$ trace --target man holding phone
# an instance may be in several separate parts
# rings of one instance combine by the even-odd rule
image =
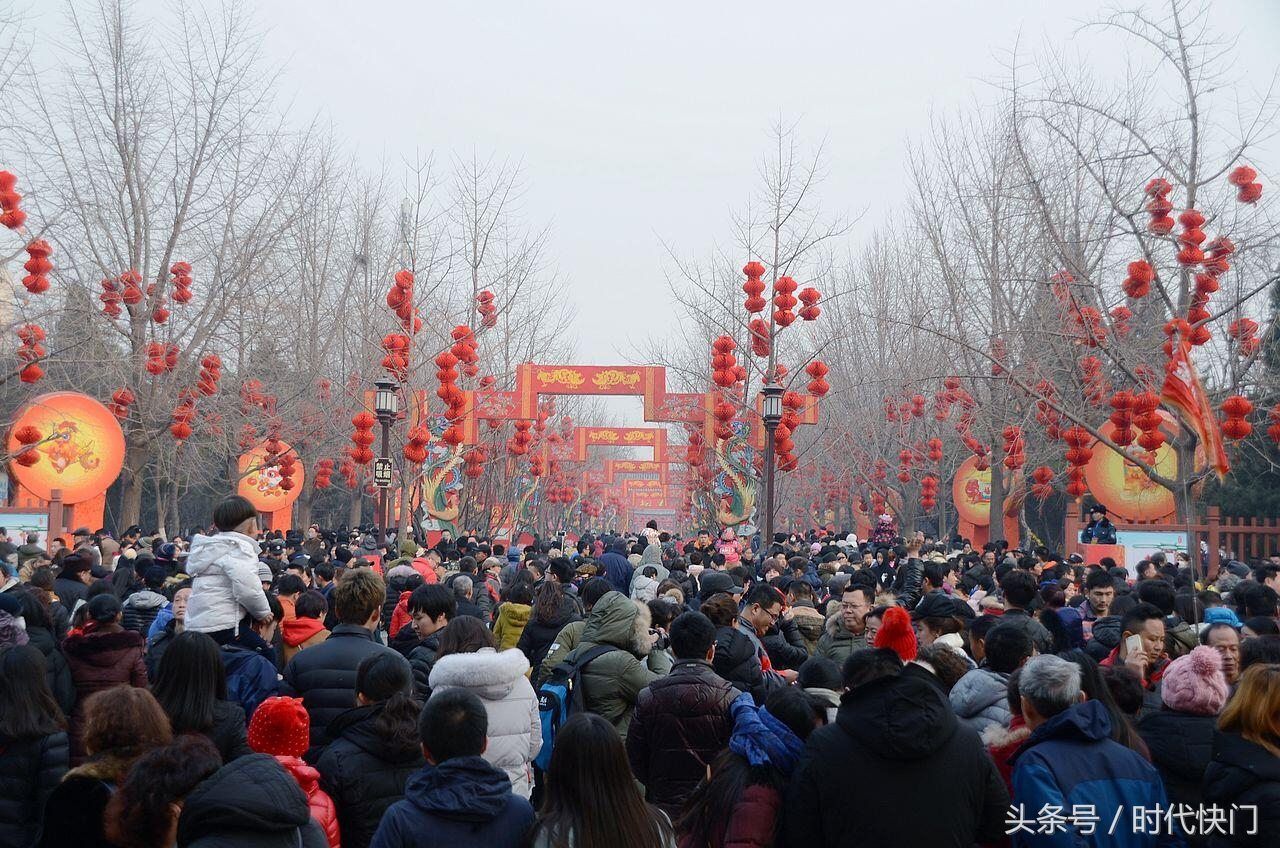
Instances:
[[[1143,684],[1144,694],[1140,715],[1149,710],[1161,709],[1162,703],[1160,688],[1162,675],[1170,661],[1165,650],[1165,631],[1164,616],[1160,609],[1149,603],[1139,603],[1125,615],[1122,621],[1122,636],[1119,644],[1106,659],[1101,662],[1100,666],[1122,666],[1132,670]]]

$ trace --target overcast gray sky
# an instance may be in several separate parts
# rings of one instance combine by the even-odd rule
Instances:
[[[269,59],[284,64],[281,95],[300,121],[318,113],[374,168],[385,162],[394,169],[420,151],[481,154],[523,160],[528,188],[522,210],[531,225],[552,227],[551,255],[578,310],[578,360],[607,363],[665,320],[664,240],[684,255],[706,255],[727,233],[728,209],[740,205],[754,184],[769,125],[779,116],[798,123],[802,139],[826,139],[828,178],[820,193],[826,209],[868,213],[848,238],[855,248],[903,198],[905,142],[923,134],[932,110],[949,112],[990,96],[986,82],[1001,75],[1001,61],[1020,38],[1028,50],[1069,42],[1079,22],[1114,4],[1083,0],[862,0],[838,2],[546,2],[366,0],[262,0],[257,7]],[[1280,0],[1216,0],[1213,13],[1223,33],[1240,36],[1237,72],[1263,87],[1276,71],[1280,28]],[[60,3],[40,0],[30,8],[38,32],[61,29]],[[171,0],[142,0],[142,11],[160,13]],[[1095,63],[1121,70],[1118,60],[1103,54]]]

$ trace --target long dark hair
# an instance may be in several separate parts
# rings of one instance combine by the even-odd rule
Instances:
[[[30,645],[12,646],[0,653],[0,680],[5,681],[0,687],[0,739],[15,740],[38,739],[65,729],[66,723],[62,712],[54,698],[47,682],[45,659],[40,650]]]
[[[437,658],[459,653],[473,653],[485,647],[496,648],[497,643],[488,628],[476,616],[460,615],[451,620],[440,637]]]
[[[1088,699],[1101,702],[1107,710],[1112,725],[1111,736],[1114,741],[1147,757],[1147,749],[1129,719],[1120,709],[1095,660],[1085,652],[1078,648],[1058,654],[1062,658],[1078,664],[1081,670],[1081,688]]]
[[[226,673],[218,644],[204,632],[185,631],[176,637],[164,654],[158,669],[152,692],[169,717],[175,735],[185,732],[204,732],[213,726],[215,702],[227,699]]]
[[[563,591],[559,583],[551,580],[547,580],[538,588],[533,607],[533,620],[537,623],[544,625],[552,625],[558,621],[561,614],[563,602]]]
[[[672,828],[663,814],[645,802],[636,788],[622,741],[612,724],[598,715],[580,711],[561,726],[547,773],[547,790],[542,803],[537,833],[545,833],[551,848],[650,848],[672,842]]]
[[[390,741],[398,750],[407,751],[417,750],[419,746],[417,726],[421,705],[411,698],[412,678],[410,666],[401,656],[389,653],[378,653],[365,658],[357,668],[355,691],[372,704],[381,704],[381,709],[373,724],[373,729],[378,737]]]

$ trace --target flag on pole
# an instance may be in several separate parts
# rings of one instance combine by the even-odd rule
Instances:
[[[1207,395],[1199,379],[1190,356],[1191,343],[1179,333],[1177,347],[1166,368],[1166,376],[1161,393],[1161,400],[1175,409],[1196,434],[1204,448],[1206,458],[1213,466],[1220,480],[1224,478],[1230,467],[1221,439],[1219,429]]]

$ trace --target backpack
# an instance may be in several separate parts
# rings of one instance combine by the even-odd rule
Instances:
[[[546,770],[549,766],[556,733],[561,725],[573,714],[586,708],[581,685],[581,673],[589,663],[606,653],[618,649],[610,645],[598,645],[578,655],[572,654],[556,666],[538,689],[538,705],[541,725],[542,745],[534,763],[539,769]]]

